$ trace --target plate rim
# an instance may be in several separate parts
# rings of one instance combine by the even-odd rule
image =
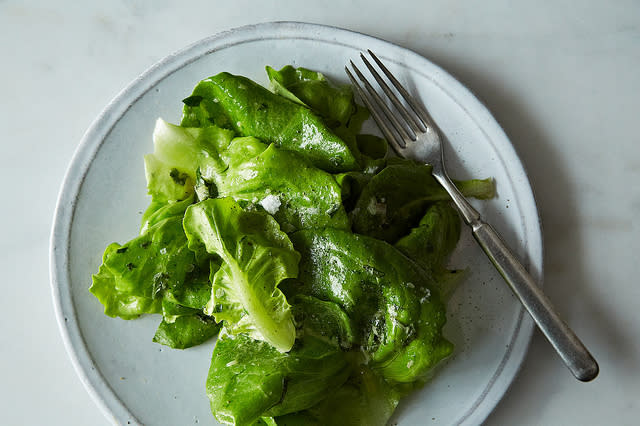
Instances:
[[[527,241],[526,264],[541,287],[544,268],[542,226],[537,204],[529,176],[515,148],[496,119],[482,101],[468,88],[437,64],[407,48],[373,36],[350,30],[327,25],[290,21],[275,21],[242,26],[218,33],[195,42],[165,57],[146,70],[116,95],[94,120],[82,138],[72,157],[62,183],[54,212],[49,251],[50,282],[56,319],[68,355],[83,385],[108,420],[115,424],[121,419],[133,423],[139,423],[109,385],[92,359],[76,320],[69,275],[69,251],[70,237],[78,195],[97,152],[118,122],[135,102],[161,81],[189,64],[210,53],[257,39],[257,35],[272,34],[271,39],[309,39],[356,48],[378,44],[401,52],[415,62],[427,64],[439,72],[438,78],[446,80],[448,88],[454,88],[456,93],[475,103],[474,114],[481,114],[484,126],[489,125],[507,143],[499,147],[501,155],[508,156],[510,162],[516,163],[526,179],[522,185],[529,189],[521,197],[527,198],[535,216],[533,235],[537,241]],[[484,421],[502,398],[515,379],[527,353],[534,327],[533,322],[520,306],[518,322],[512,336],[511,343],[496,371],[482,393],[456,424],[478,424]],[[501,382],[503,386],[496,389],[496,384]]]

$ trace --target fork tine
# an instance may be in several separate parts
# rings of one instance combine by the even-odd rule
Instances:
[[[410,113],[400,101],[380,75],[364,55],[361,52],[360,56],[363,61],[379,85],[404,118],[410,125],[413,124],[412,130],[419,130],[423,132],[427,130],[423,123],[420,120]]]
[[[412,109],[425,126],[435,128],[435,125],[430,115],[426,109],[416,101],[394,76],[374,53],[368,49],[368,52],[377,64],[389,79],[394,86],[407,102]]]
[[[379,112],[355,78],[345,65],[345,70],[354,87],[370,112],[387,140],[391,145],[395,152],[400,156],[400,152],[404,147],[399,142],[387,124],[382,117]]]
[[[403,125],[396,116],[390,109],[381,97],[375,90],[354,63],[350,61],[352,67],[356,74],[360,79],[371,96],[372,100],[377,104],[399,135],[403,142],[403,146],[409,140],[416,141],[416,134],[409,128]],[[407,130],[411,132],[410,134]]]

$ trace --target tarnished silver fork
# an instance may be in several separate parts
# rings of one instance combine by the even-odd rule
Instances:
[[[515,294],[526,308],[538,326],[576,378],[582,381],[590,381],[598,375],[599,369],[598,364],[580,340],[554,310],[549,300],[493,227],[483,221],[479,213],[465,198],[449,178],[445,166],[443,147],[443,138],[439,129],[425,108],[411,96],[374,53],[369,50],[369,54],[407,104],[408,108],[396,95],[364,54],[359,55],[382,90],[393,106],[389,106],[352,61],[350,63],[353,70],[364,86],[364,90],[347,66],[345,70],[358,94],[369,110],[388,142],[398,155],[429,164],[433,167],[432,174],[450,195],[465,223],[471,227],[474,237]]]

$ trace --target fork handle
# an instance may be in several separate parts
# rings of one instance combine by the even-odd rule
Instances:
[[[465,222],[472,228],[473,235],[481,247],[517,297],[528,311],[535,322],[575,377],[582,381],[591,381],[598,375],[599,369],[598,364],[577,336],[559,316],[552,306],[550,301],[495,229],[481,219],[480,215],[466,199],[446,175],[434,167],[434,177],[438,180],[451,196]]]
[[[558,353],[566,365],[577,379],[583,381],[591,381],[598,375],[599,369],[598,364],[577,336],[559,316],[552,306],[550,301],[523,266],[508,247],[495,229],[485,222],[479,220],[471,224],[473,235],[489,258],[530,314],[540,329]]]

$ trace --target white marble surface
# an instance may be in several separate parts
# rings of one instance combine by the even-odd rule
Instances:
[[[537,198],[545,232],[545,291],[600,362],[601,375],[587,385],[574,380],[539,333],[535,334],[521,371],[508,393],[486,423],[492,425],[636,424],[640,415],[640,315],[637,310],[640,292],[635,268],[640,247],[637,221],[632,218],[640,213],[640,141],[638,129],[640,107],[640,3],[636,1],[601,2],[417,1],[394,2],[367,0],[329,3],[292,1],[178,2],[161,1],[59,2],[0,0],[0,181],[4,183],[1,215],[0,268],[4,273],[0,325],[0,424],[102,425],[107,422],[83,388],[66,355],[53,314],[48,275],[48,241],[54,206],[62,176],[82,135],[95,116],[117,92],[158,59],[198,39],[235,26],[273,20],[294,20],[330,24],[375,35],[415,50],[452,72],[484,101],[511,138],[529,172]]]

